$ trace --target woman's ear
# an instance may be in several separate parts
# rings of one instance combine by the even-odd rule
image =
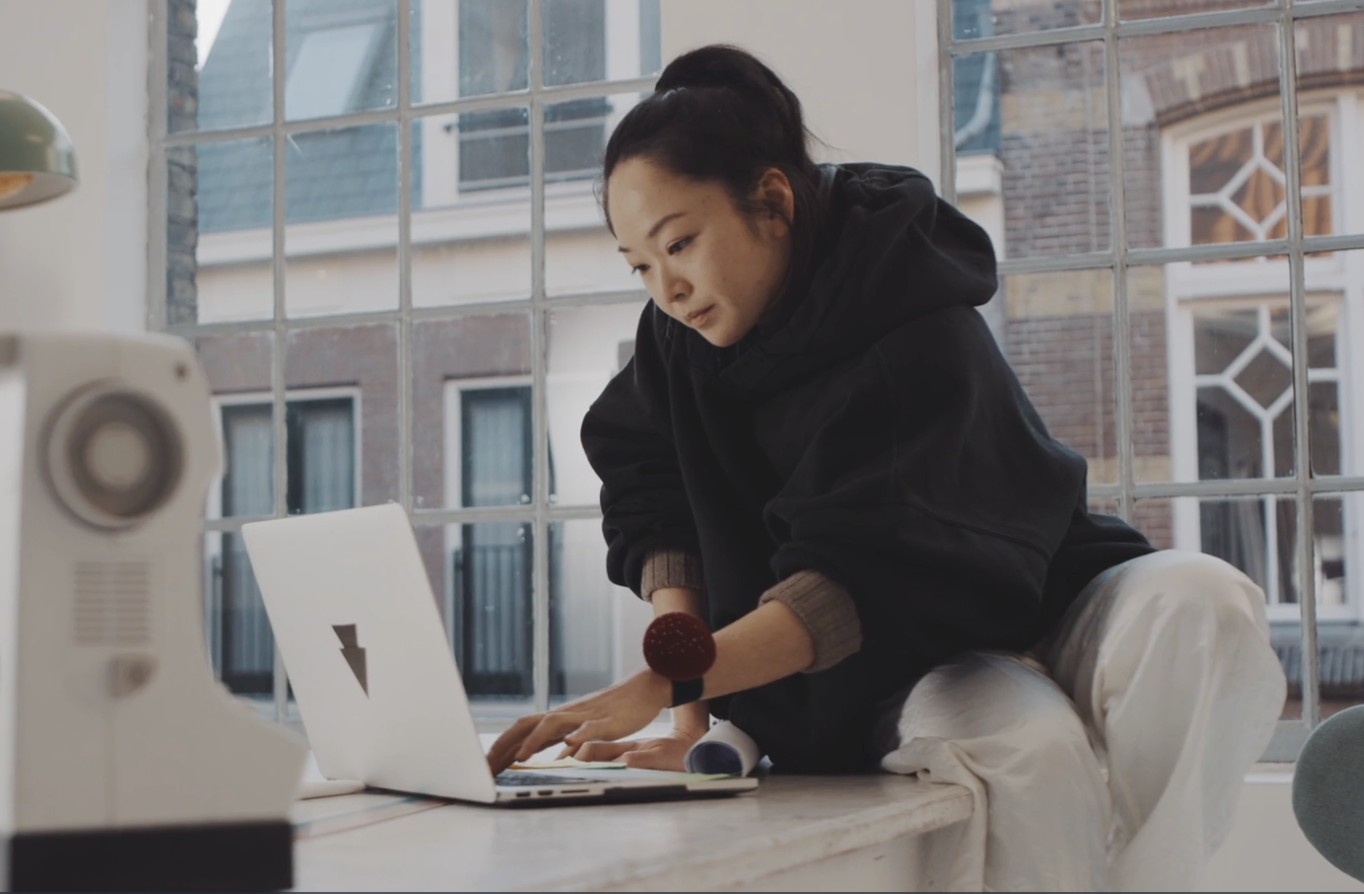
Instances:
[[[774,167],[766,170],[760,179],[755,192],[755,198],[760,205],[768,209],[768,219],[774,223],[780,222],[775,235],[782,236],[788,235],[794,220],[795,207],[794,192],[788,178],[780,169]]]

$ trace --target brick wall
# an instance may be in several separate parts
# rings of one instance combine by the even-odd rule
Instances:
[[[180,147],[167,151],[167,267],[166,276],[167,324],[194,323],[197,319],[196,254],[198,233],[197,190],[197,154],[194,147]],[[167,100],[168,132],[173,133],[195,129],[198,109],[198,73],[196,68],[197,0],[167,0],[167,51],[168,69]]]

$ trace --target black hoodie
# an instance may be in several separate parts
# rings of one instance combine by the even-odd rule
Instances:
[[[688,551],[702,558],[710,624],[718,630],[754,609],[765,590],[798,571],[812,568],[847,587],[864,634],[861,650],[828,670],[790,677],[710,702],[711,711],[754,736],[780,771],[829,773],[864,769],[872,759],[871,730],[877,710],[934,665],[967,648],[1026,650],[1052,629],[1083,586],[1103,569],[1153,550],[1142,536],[1119,520],[1086,511],[1086,461],[1050,437],[977,311],[997,290],[993,249],[984,231],[936,195],[928,179],[912,169],[867,165],[825,167],[825,227],[804,281],[788,287],[779,325],[745,340],[742,351],[717,349],[650,303],[641,316],[634,357],[592,406],[581,429],[586,454],[601,480],[609,578],[638,592],[644,557],[656,547]]]

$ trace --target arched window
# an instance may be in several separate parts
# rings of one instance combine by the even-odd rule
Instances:
[[[1307,254],[1305,261],[1310,456],[1299,456],[1295,446],[1289,260],[1284,254],[1167,266],[1166,283],[1170,349],[1170,421],[1174,480],[1187,481],[1293,477],[1300,462],[1310,462],[1313,476],[1354,475],[1364,464],[1355,432],[1361,416],[1356,397],[1364,370],[1351,362],[1348,333],[1364,316],[1364,277],[1358,252]],[[1274,241],[1287,239],[1287,178],[1279,100],[1275,98],[1173,125],[1164,134],[1165,245],[1172,247]],[[1174,511],[1175,546],[1214,553],[1236,564],[1267,590],[1271,618],[1296,619],[1295,514],[1291,494],[1186,501]],[[1364,213],[1351,199],[1364,189],[1364,172],[1346,163],[1346,148],[1361,141],[1358,90],[1302,97],[1299,106],[1299,148],[1304,237],[1321,237],[1349,231],[1345,217]],[[1356,581],[1347,589],[1344,571],[1359,514],[1352,496],[1319,498],[1314,505],[1315,576],[1319,618],[1364,618],[1364,594]]]

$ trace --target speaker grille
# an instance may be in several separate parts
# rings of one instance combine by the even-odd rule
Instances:
[[[151,639],[150,594],[151,565],[145,561],[129,561],[113,562],[86,561],[76,563],[73,626],[74,639],[78,645],[97,646],[133,646],[149,644]]]

